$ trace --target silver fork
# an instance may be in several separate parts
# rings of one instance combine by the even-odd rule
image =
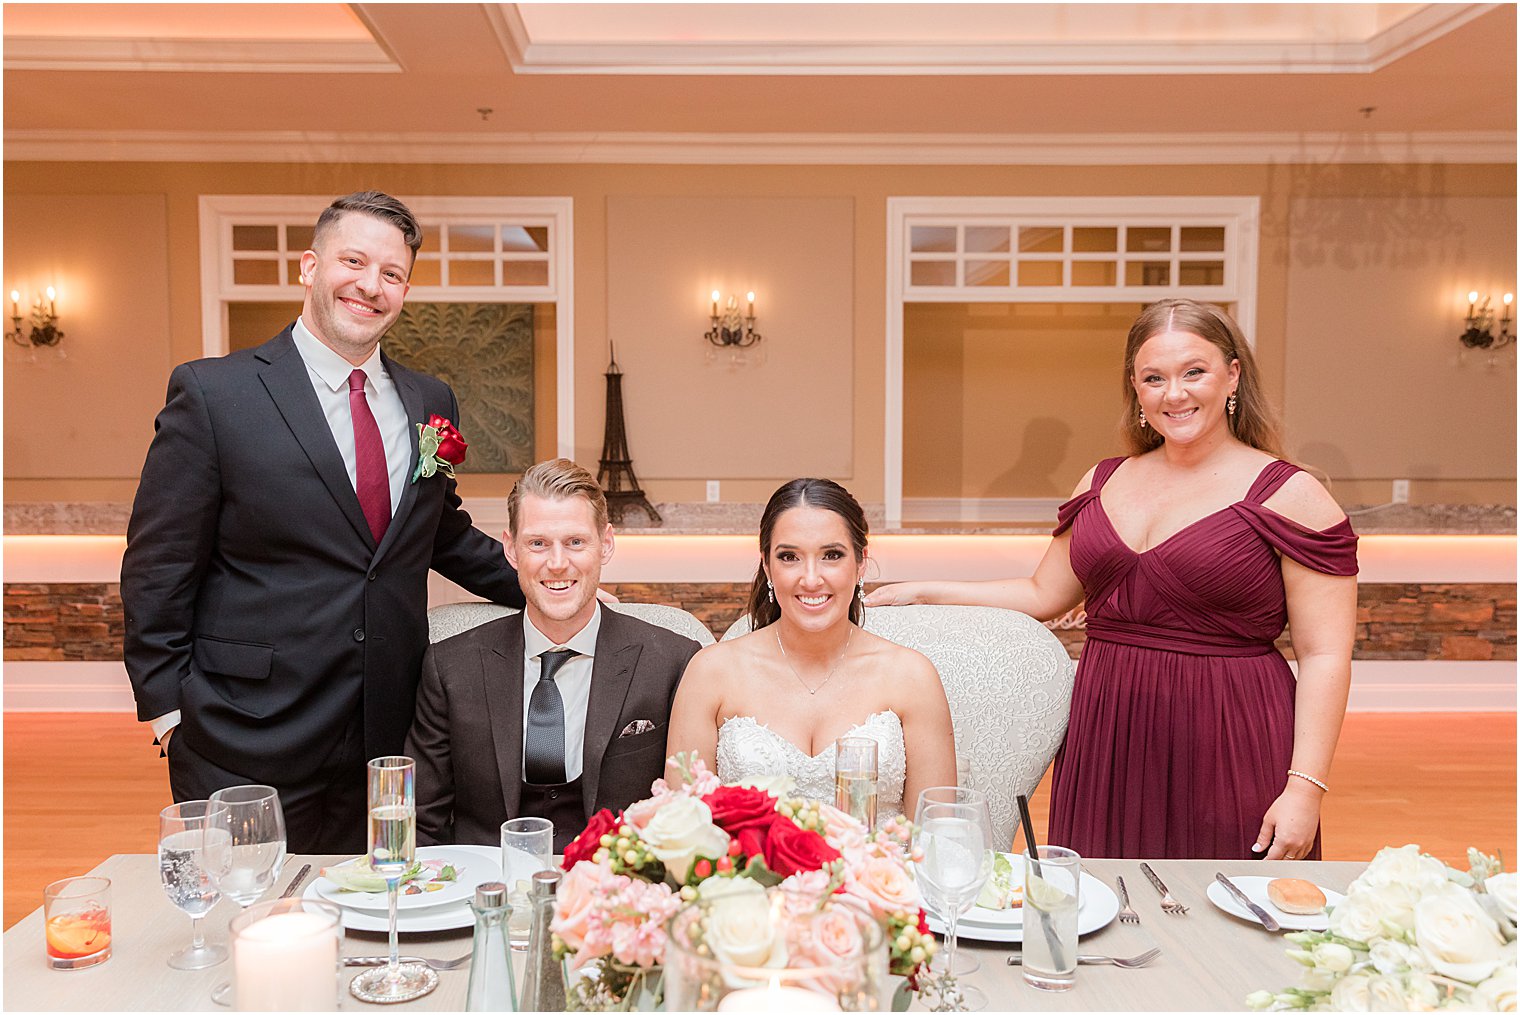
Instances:
[[[416,956],[399,956],[399,962],[422,962],[434,970],[447,971],[462,967],[470,961],[472,955],[467,954],[448,960]],[[389,961],[389,955],[380,956],[352,956],[343,958],[343,965],[349,967],[366,967],[386,965]]]
[[[1190,908],[1173,898],[1167,887],[1155,873],[1148,863],[1141,862],[1140,866],[1143,872],[1151,883],[1162,894],[1161,905],[1164,911],[1170,915],[1184,915]]]
[[[1138,914],[1131,905],[1129,894],[1123,878],[1118,876],[1116,880],[1122,907],[1118,915],[1120,922],[1132,924],[1140,924],[1140,919]]]
[[[1111,965],[1123,968],[1136,968],[1146,965],[1160,955],[1161,949],[1157,947],[1131,957],[1122,957],[1092,954],[1078,954],[1078,963],[1085,965]],[[1007,965],[1022,965],[1022,952],[1008,955]]]

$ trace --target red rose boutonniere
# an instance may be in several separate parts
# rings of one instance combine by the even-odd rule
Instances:
[[[466,457],[467,444],[450,420],[435,414],[430,416],[428,423],[418,423],[419,437],[419,462],[412,478],[414,484],[419,478],[430,477],[440,471],[451,479],[455,478],[453,466],[462,464]]]

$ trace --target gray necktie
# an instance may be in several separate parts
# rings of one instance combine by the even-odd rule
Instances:
[[[564,708],[562,697],[554,681],[555,675],[565,662],[580,653],[567,649],[545,651],[540,655],[541,667],[539,679],[530,697],[524,747],[524,778],[529,784],[542,785],[562,784],[566,781]]]

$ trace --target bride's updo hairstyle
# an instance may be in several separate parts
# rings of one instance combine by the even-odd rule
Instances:
[[[1265,397],[1253,354],[1235,322],[1221,309],[1211,304],[1187,299],[1166,299],[1147,306],[1132,325],[1125,347],[1123,386],[1126,412],[1120,426],[1131,454],[1141,454],[1159,447],[1165,442],[1154,427],[1141,427],[1139,402],[1133,384],[1137,352],[1151,337],[1170,332],[1182,332],[1199,336],[1220,350],[1227,368],[1232,359],[1239,362],[1240,370],[1236,391],[1237,404],[1235,414],[1225,416],[1232,434],[1243,443],[1279,458],[1283,457],[1276,413]]]
[[[841,517],[846,525],[857,564],[863,560],[867,544],[868,527],[864,512],[858,502],[845,488],[828,479],[798,478],[785,484],[774,493],[767,504],[760,521],[759,540],[762,562],[755,575],[749,597],[747,611],[753,631],[775,622],[780,616],[779,605],[769,593],[764,563],[770,556],[774,529],[778,519],[788,509],[805,506],[830,511]],[[858,624],[862,621],[864,607],[859,596],[852,594],[849,615],[850,622]]]

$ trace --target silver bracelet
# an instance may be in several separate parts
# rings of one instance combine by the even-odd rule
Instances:
[[[1300,771],[1290,769],[1286,771],[1289,776],[1297,777],[1313,784],[1328,794],[1329,788],[1324,782],[1319,779]]]

